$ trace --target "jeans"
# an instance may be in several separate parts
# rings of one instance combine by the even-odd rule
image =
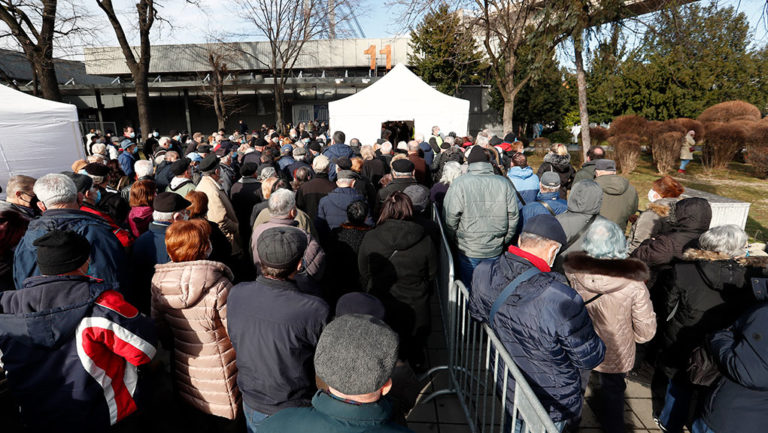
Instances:
[[[703,420],[702,418],[699,418],[693,423],[691,433],[715,433]]]
[[[511,427],[512,416],[508,413],[506,413],[505,416],[504,428],[502,430],[503,433],[511,433],[512,430]],[[524,432],[525,422],[519,418],[516,421],[514,429],[514,433],[520,433]],[[563,432],[565,428],[568,424],[567,420],[563,421],[553,422],[558,431]]]
[[[679,169],[681,170],[685,170],[687,165],[692,161],[689,159],[683,159],[681,161]]]
[[[692,385],[680,381],[673,378],[668,385],[663,407],[659,417],[659,421],[666,431],[670,433],[680,433],[685,425],[690,409],[693,392]]]
[[[258,427],[269,415],[257,411],[250,408],[243,402],[243,407],[246,421],[247,429],[248,433],[255,433],[258,431]]]
[[[472,276],[475,268],[482,262],[496,259],[496,257],[488,258],[474,258],[468,257],[458,252],[458,266],[459,278],[464,284],[468,291],[471,291]]]
[[[625,431],[624,418],[624,392],[626,389],[625,374],[621,373],[604,373],[593,371],[595,377],[596,387],[594,391],[595,411],[595,415],[606,433],[619,433]]]

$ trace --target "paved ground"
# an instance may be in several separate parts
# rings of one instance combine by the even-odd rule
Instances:
[[[445,395],[427,403],[418,405],[409,415],[407,419],[409,427],[417,433],[461,433],[470,431],[458,400],[454,395]],[[651,413],[650,389],[642,384],[628,380],[625,398],[625,421],[628,432],[660,432],[653,420]],[[428,355],[430,366],[444,365],[448,355],[442,330],[442,324],[437,303],[432,307],[433,321],[433,333],[428,340]],[[580,431],[587,433],[598,433],[603,432],[590,406],[590,390],[588,389],[586,395],[587,404],[585,406]],[[427,395],[435,389],[446,389],[448,384],[447,372],[442,372],[435,375],[431,381],[427,381],[422,391],[422,396]]]

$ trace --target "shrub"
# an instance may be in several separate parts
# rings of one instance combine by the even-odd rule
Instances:
[[[702,162],[705,167],[709,169],[720,169],[725,168],[730,161],[732,161],[737,152],[743,149],[745,145],[747,133],[745,126],[737,122],[710,126],[707,133],[704,148],[703,146]]]
[[[685,133],[680,131],[668,131],[655,136],[652,142],[653,158],[656,164],[659,174],[664,175],[674,171],[677,162],[679,158],[681,146],[683,145]]]
[[[614,150],[614,155],[618,170],[625,175],[629,174],[637,168],[642,138],[637,134],[627,133],[610,137],[608,141],[612,146]]]
[[[745,157],[746,162],[752,165],[756,176],[762,178],[768,177],[768,122],[755,122],[754,125],[748,133],[746,137],[745,143],[747,150]]]
[[[676,124],[682,126],[685,130],[685,134],[692,129],[695,133],[695,138],[697,142],[702,142],[705,138],[705,129],[703,123],[699,121],[693,119],[687,118],[679,118],[668,121],[671,123]]]
[[[612,136],[627,134],[635,134],[641,137],[647,137],[647,130],[649,123],[645,118],[635,115],[624,115],[615,118],[611,123],[609,133]]]
[[[762,117],[759,109],[753,105],[743,101],[728,101],[711,106],[704,110],[696,119],[701,122],[728,122],[736,119],[758,121]]]
[[[572,143],[573,138],[570,132],[563,130],[558,130],[549,134],[547,137],[551,142],[556,143],[563,143],[565,144]]]
[[[606,141],[609,137],[609,133],[608,129],[600,126],[590,127],[589,131],[590,135],[590,140],[592,145],[600,145]]]
[[[756,122],[748,132],[745,143],[746,147],[755,146],[753,147],[762,146],[768,146],[768,122]]]

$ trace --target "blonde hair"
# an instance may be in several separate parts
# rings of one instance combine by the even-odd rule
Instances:
[[[567,148],[564,144],[560,143],[556,143],[552,145],[551,149],[552,153],[554,153],[561,156],[564,156],[569,154]]]

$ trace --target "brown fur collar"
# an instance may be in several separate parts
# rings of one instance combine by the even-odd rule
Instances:
[[[648,205],[648,210],[650,210],[655,213],[661,217],[668,217],[670,214],[671,209],[670,206],[662,204],[650,203]]]
[[[727,255],[722,253],[696,249],[689,249],[684,252],[683,257],[685,260],[694,261],[696,260],[705,261],[735,260],[739,264],[743,266],[749,267],[768,268],[768,256],[762,256],[742,257],[734,259]]]
[[[623,278],[639,281],[647,281],[650,276],[649,268],[645,263],[637,259],[596,259],[589,256],[583,252],[575,252],[567,255],[563,263],[564,269],[567,273],[583,273],[605,275],[605,276]]]

